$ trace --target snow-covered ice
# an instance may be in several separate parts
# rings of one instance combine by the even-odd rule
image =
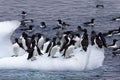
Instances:
[[[3,57],[7,57],[12,55],[13,51],[12,46],[12,42],[11,44],[10,38],[13,32],[20,24],[20,22],[18,21],[2,21],[4,22],[0,22],[0,29],[1,27],[0,32],[0,58]]]
[[[3,22],[0,22],[0,27],[1,27],[4,29],[0,29],[0,58],[1,56],[0,61],[0,68],[3,69],[29,69],[46,70],[51,70],[55,71],[72,70],[80,71],[85,70],[90,70],[98,68],[102,66],[103,65],[104,57],[104,48],[100,49],[98,47],[89,45],[87,52],[81,51],[81,49],[75,49],[73,54],[70,55],[74,55],[73,57],[66,59],[62,57],[61,57],[60,53],[58,53],[55,55],[59,57],[57,58],[55,58],[47,57],[48,54],[43,55],[41,56],[37,56],[37,60],[34,61],[28,60],[27,59],[28,54],[26,53],[21,49],[21,52],[24,52],[25,54],[21,56],[17,57],[10,57],[13,53],[12,45],[10,41],[10,37],[13,31],[18,27],[20,23],[17,21],[7,21]]]

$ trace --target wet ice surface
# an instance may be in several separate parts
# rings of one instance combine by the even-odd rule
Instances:
[[[104,32],[119,27],[120,23],[119,21],[115,22],[114,22],[110,20],[114,17],[120,16],[120,0],[43,0],[26,0],[22,1],[12,0],[7,1],[3,0],[0,0],[0,21],[13,20],[18,20],[20,16],[18,15],[21,11],[22,10],[26,10],[29,14],[28,18],[29,17],[35,19],[35,21],[37,22],[33,23],[39,25],[39,22],[44,21],[46,22],[49,28],[57,26],[56,25],[56,21],[59,17],[60,18],[71,24],[71,26],[75,27],[78,25],[82,25],[82,23],[88,21],[93,17],[96,19],[95,22],[96,23],[95,26],[94,30]],[[105,61],[103,67],[95,71],[96,70],[94,70],[90,72],[86,71],[87,72],[72,72],[74,71],[68,72],[70,71],[62,72],[48,72],[38,71],[32,70],[34,71],[28,70],[0,70],[0,79],[3,80],[7,79],[12,80],[16,80],[16,78],[20,80],[26,79],[31,80],[35,79],[38,80],[47,80],[49,79],[54,80],[58,79],[59,80],[69,80],[69,78],[75,80],[85,79],[86,80],[97,80],[95,79],[102,80],[119,80],[120,78],[120,64],[119,59],[120,61],[120,56],[112,57],[111,52],[113,51],[109,49],[106,49],[105,52],[105,57],[106,55]],[[105,8],[103,9],[99,9],[95,8],[96,4],[104,4]],[[110,43],[112,39],[116,38],[120,40],[120,36],[113,36],[115,37],[107,38],[108,43]],[[20,35],[20,32],[19,34],[13,35],[12,39],[18,35]],[[96,76],[96,75],[100,75],[101,76]],[[19,32],[21,31],[17,31],[15,32]]]

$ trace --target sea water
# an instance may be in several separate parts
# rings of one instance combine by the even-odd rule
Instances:
[[[70,0],[51,0],[53,1],[47,0],[26,0],[22,1],[12,0],[7,1],[3,0],[0,0],[0,21],[19,20],[20,20],[20,16],[19,13],[23,10],[27,11],[29,14],[29,16],[27,17],[35,19],[35,24],[38,24],[39,26],[39,22],[44,21],[48,23],[46,24],[50,27],[52,27],[56,26],[56,20],[58,19],[62,19],[71,24],[71,26],[83,25],[82,24],[82,23],[88,21],[92,18],[94,17],[96,19],[95,22],[96,23],[95,26],[94,30],[103,32],[116,28],[118,28],[120,23],[111,21],[112,18],[115,17],[119,16],[120,12],[120,6],[119,8],[120,1],[118,0]],[[94,80],[99,79],[116,80],[120,78],[119,73],[120,75],[120,63],[116,62],[119,61],[120,57],[118,56],[114,58],[112,57],[111,52],[113,50],[107,49],[105,51],[105,57],[106,55],[105,61],[102,68],[98,69],[95,72],[94,70],[90,72],[89,71],[81,72],[77,71],[77,72],[72,71],[58,72],[47,72],[32,70],[34,71],[28,70],[16,70],[10,69],[0,70],[0,78],[6,80],[4,79],[10,80],[14,80],[18,79],[20,80],[27,79],[31,80],[34,79],[38,80],[41,79],[46,80],[50,79],[52,80],[56,79],[60,80],[64,80],[68,79],[69,80],[69,78],[75,80],[85,79]],[[116,38],[120,40],[120,36],[116,36],[108,38],[107,39],[107,43],[110,43],[112,39]],[[97,4],[103,4],[105,8],[103,9],[99,9],[95,7],[96,5]],[[18,31],[17,31],[15,32],[20,32]],[[15,36],[16,35],[12,36],[15,37]],[[13,37],[12,40],[14,39]],[[95,75],[98,74],[97,76]]]

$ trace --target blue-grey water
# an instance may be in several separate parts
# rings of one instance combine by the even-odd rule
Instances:
[[[19,14],[20,14],[22,10],[27,11],[28,13],[28,18],[31,18],[35,20],[34,23],[34,24],[39,25],[40,22],[45,21],[48,27],[48,29],[46,33],[51,33],[51,30],[50,29],[56,26],[56,20],[58,19],[62,19],[71,25],[71,28],[74,29],[78,26],[76,25],[80,25],[83,27],[82,23],[88,21],[92,18],[95,18],[95,26],[93,29],[97,31],[97,32],[102,31],[100,32],[105,32],[112,29],[120,27],[120,22],[118,21],[111,21],[112,18],[120,16],[120,0],[0,0],[0,21],[16,20],[20,20],[21,19]],[[0,70],[0,80],[120,80],[120,64],[119,59],[120,61],[120,56],[112,57],[112,50],[108,49],[105,49],[105,60],[102,68],[90,71],[81,71],[83,72],[77,71],[60,71],[49,71],[29,70],[16,70],[10,69],[6,70]],[[112,39],[116,38],[120,40],[120,36],[112,36],[114,37],[107,38],[107,43],[111,43]],[[13,35],[12,38],[12,39],[21,33],[19,30],[16,30]],[[104,8],[96,8],[97,3],[98,4],[103,4],[104,6]],[[35,32],[34,30],[33,34]],[[120,44],[119,42],[118,46]]]

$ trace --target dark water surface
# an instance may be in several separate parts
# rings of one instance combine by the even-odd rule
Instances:
[[[115,22],[110,20],[113,19],[111,18],[120,16],[120,0],[0,0],[0,21],[16,20],[20,20],[20,14],[22,10],[24,10],[28,12],[28,18],[32,18],[35,20],[34,24],[39,25],[39,24],[41,21],[45,21],[47,23],[48,29],[46,33],[46,34],[51,33],[51,30],[49,30],[53,27],[56,27],[56,20],[58,19],[62,19],[71,25],[70,29],[75,29],[77,25],[81,25],[83,27],[82,23],[88,21],[92,18],[94,17],[95,19],[95,26],[93,29],[93,30],[104,32],[112,29],[117,28],[120,26],[120,22],[119,21]],[[0,80],[84,80],[120,80],[120,56],[112,57],[112,53],[111,55],[112,50],[108,49],[105,49],[105,60],[102,68],[96,69],[96,70],[80,72],[69,71],[59,72],[46,71],[26,70],[0,70]],[[108,43],[112,42],[110,41],[115,38],[120,40],[120,36],[112,36],[114,37],[106,38]],[[97,8],[96,7],[97,4],[103,4],[104,6],[104,8],[103,9]],[[16,30],[16,31],[13,35],[12,40],[15,36],[20,35],[18,30]],[[17,32],[19,34],[14,34]],[[51,36],[52,36],[52,34],[48,35]],[[38,30],[35,31],[39,31],[39,28]],[[33,34],[35,32],[34,30]],[[119,45],[120,43],[120,42],[118,43]]]

